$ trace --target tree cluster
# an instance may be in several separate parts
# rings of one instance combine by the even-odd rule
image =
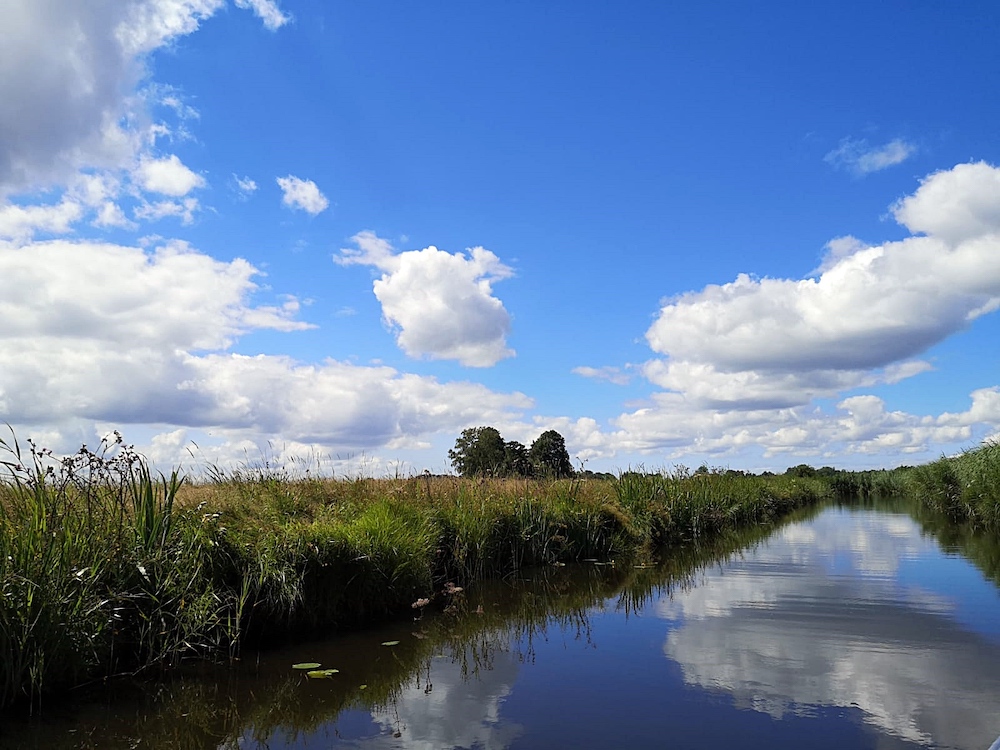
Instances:
[[[562,434],[554,430],[545,431],[528,447],[517,441],[505,441],[497,429],[487,426],[465,429],[456,440],[455,447],[447,452],[454,470],[464,477],[488,476],[493,477],[535,477],[558,478],[575,476]]]

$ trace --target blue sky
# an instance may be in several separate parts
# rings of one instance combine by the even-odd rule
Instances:
[[[576,463],[595,470],[684,465],[781,470],[796,463],[862,468],[917,463],[1000,434],[997,346],[1000,330],[1000,147],[996,135],[999,11],[994,3],[467,3],[342,3],[307,0],[12,1],[0,30],[0,359],[0,415],[18,434],[67,452],[116,428],[162,464],[321,457],[333,471],[447,471],[447,450],[464,427],[488,424],[527,444],[546,428],[560,430]]]

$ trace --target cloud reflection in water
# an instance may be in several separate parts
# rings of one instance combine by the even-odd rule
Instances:
[[[808,715],[813,707],[859,708],[867,723],[901,739],[925,745],[977,749],[987,747],[996,734],[996,713],[1000,704],[1000,643],[961,626],[953,617],[957,604],[954,591],[935,591],[904,582],[901,566],[965,564],[944,557],[933,540],[923,538],[917,525],[907,517],[832,509],[807,523],[790,525],[743,559],[706,573],[702,584],[660,602],[658,614],[677,623],[665,641],[663,652],[682,667],[685,683],[731,694],[737,705],[779,718],[788,713]]]

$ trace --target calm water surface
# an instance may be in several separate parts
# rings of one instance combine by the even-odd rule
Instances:
[[[5,723],[0,738],[8,747],[181,748],[616,748],[947,748],[986,750],[1000,732],[1000,590],[990,578],[1000,573],[996,543],[954,533],[936,535],[904,512],[830,507],[753,538],[732,541],[730,547],[666,560],[654,567],[595,565],[544,571],[530,579],[469,591],[459,615],[443,615],[249,657],[235,669],[185,676],[157,686],[119,686],[120,695],[47,708],[42,720]],[[308,680],[289,666],[305,659],[341,670],[328,680]]]

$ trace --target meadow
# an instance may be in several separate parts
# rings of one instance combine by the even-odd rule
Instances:
[[[457,589],[528,567],[586,560],[607,565],[649,561],[670,548],[708,543],[729,531],[771,524],[796,509],[833,496],[830,479],[792,476],[747,476],[732,472],[625,472],[614,478],[542,480],[441,477],[302,477],[265,465],[212,470],[200,481],[157,474],[119,436],[64,459],[30,443],[22,447],[13,436],[0,443],[0,461],[6,470],[0,488],[0,706],[37,706],[46,694],[119,676],[168,669],[188,659],[234,659],[242,648],[339,628],[354,628],[403,613],[450,606]]]

